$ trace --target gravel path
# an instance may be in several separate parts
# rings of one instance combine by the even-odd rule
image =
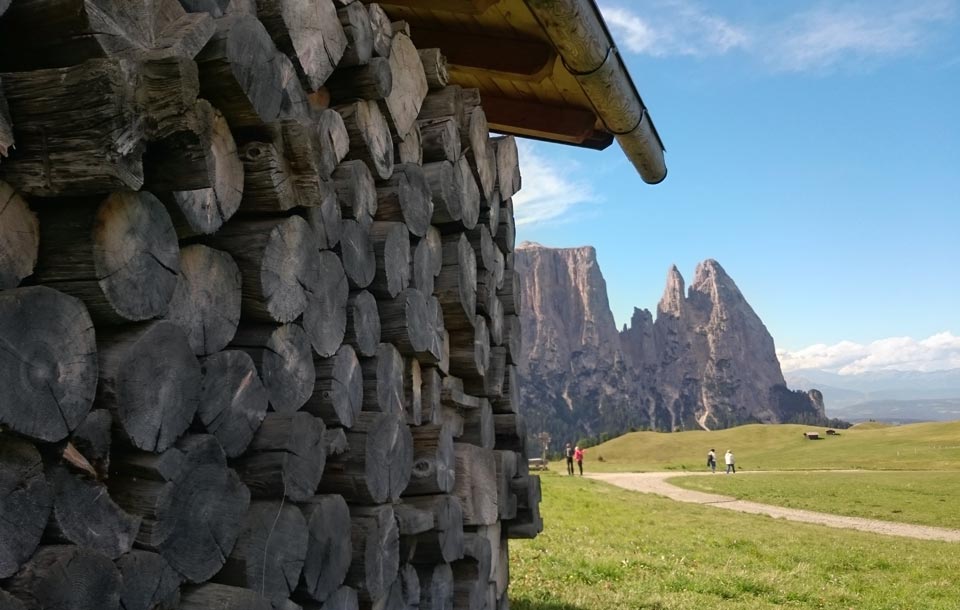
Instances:
[[[740,500],[730,497],[683,489],[667,483],[666,479],[679,476],[690,476],[696,473],[656,472],[641,473],[594,473],[585,476],[630,490],[660,495],[676,501],[700,504],[735,511],[769,516],[794,521],[818,524],[836,528],[856,530],[917,539],[960,542],[960,530],[835,515],[804,510],[781,507]],[[726,476],[718,474],[713,476]]]

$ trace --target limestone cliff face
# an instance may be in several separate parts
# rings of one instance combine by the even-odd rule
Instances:
[[[671,267],[655,319],[649,311],[635,308],[630,325],[617,332],[606,295],[606,287],[593,247],[554,249],[527,243],[518,248],[516,262],[523,282],[522,323],[525,353],[521,363],[521,395],[531,432],[549,431],[555,440],[608,433],[616,434],[637,426],[665,430],[726,427],[748,422],[773,423],[795,421],[814,423],[826,420],[819,393],[792,392],[786,387],[770,334],[725,270],[714,259],[700,263],[688,292],[678,268]]]

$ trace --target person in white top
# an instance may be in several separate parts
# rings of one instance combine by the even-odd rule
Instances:
[[[734,456],[732,451],[728,449],[725,454],[726,474],[736,473],[735,462]]]

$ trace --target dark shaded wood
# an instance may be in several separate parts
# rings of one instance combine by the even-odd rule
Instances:
[[[505,338],[505,317],[502,304],[497,296],[493,294],[487,303],[487,315],[488,329],[490,333],[491,344],[497,346],[502,345]]]
[[[407,288],[396,299],[383,299],[378,304],[382,340],[394,344],[402,355],[416,357],[426,363],[435,363],[435,359],[430,351],[433,341],[433,321],[429,315],[426,300],[421,292],[414,288]]]
[[[421,397],[422,401],[422,422],[438,423],[439,411],[441,407],[442,379],[441,374],[438,368],[434,366],[424,366],[421,371],[422,385]]]
[[[349,290],[348,281],[339,257],[331,251],[318,252],[313,268],[309,270],[311,278],[308,282],[307,305],[303,315],[303,327],[311,341],[315,353],[322,357],[330,357],[339,349],[345,334]]]
[[[9,150],[15,143],[8,106],[3,93],[3,86],[2,79],[0,79],[0,158],[7,156]],[[0,0],[5,1],[9,2],[9,0]]]
[[[434,205],[432,219],[432,224],[439,224],[458,223],[462,218],[461,202],[463,194],[463,186],[459,180],[460,176],[453,163],[446,161],[426,163],[423,167],[424,173],[430,188]]]
[[[497,165],[495,151],[488,145],[489,135],[489,129],[485,113],[481,107],[477,106],[466,116],[466,120],[462,127],[461,138],[464,147],[464,151],[479,186],[480,192],[484,199],[490,199],[496,187],[497,175]]]
[[[298,594],[319,602],[327,601],[331,603],[338,599],[338,593],[349,569],[353,554],[351,537],[346,533],[351,529],[350,513],[346,501],[340,495],[317,495],[307,500],[300,506],[307,521],[308,540]]]
[[[483,378],[464,379],[464,387],[467,392],[477,396],[489,398],[493,400],[502,396],[503,390],[504,378],[506,370],[506,347],[492,347],[490,351],[490,359]]]
[[[403,406],[403,357],[394,345],[385,342],[379,344],[375,356],[360,359],[363,376],[363,410],[387,413],[401,413]]]
[[[404,137],[394,137],[395,149],[394,156],[397,163],[411,163],[417,165],[422,165],[423,161],[422,135],[420,131],[419,126],[415,123]]]
[[[45,441],[60,441],[83,421],[90,409],[95,395],[98,369],[94,328],[87,311],[79,300],[47,287],[23,287],[0,292],[0,332],[3,348],[0,352],[0,384],[4,389],[4,398],[0,402],[0,423],[23,435]]]
[[[510,488],[509,484],[512,479],[518,475],[518,464],[519,456],[516,452],[509,450],[495,450],[497,460],[498,500],[498,505],[501,521],[516,518],[517,504],[517,498]]]
[[[496,261],[495,252],[497,247],[486,225],[480,224],[472,230],[465,232],[475,252],[478,268],[485,271],[492,272],[496,270]]]
[[[326,200],[334,197],[334,190],[329,182],[334,170],[347,153],[349,143],[345,126],[338,113],[328,109],[315,113],[316,120],[282,120],[271,124],[268,131],[274,144],[288,162],[300,206],[308,208],[321,206]]]
[[[349,151],[345,159],[364,161],[372,173],[381,179],[388,179],[393,172],[394,159],[392,138],[388,123],[374,100],[367,100],[337,106],[333,109],[340,114],[347,129],[349,140]]]
[[[475,324],[477,275],[476,256],[467,236],[461,233],[443,237],[442,256],[442,267],[435,283],[435,293],[441,304],[446,328],[448,331],[459,330],[473,330]]]
[[[465,154],[458,159],[456,169],[462,189],[461,198],[461,223],[464,229],[471,230],[476,226],[480,216],[481,202],[482,195],[478,184]]]
[[[114,559],[131,550],[142,520],[125,512],[114,503],[104,485],[72,473],[63,466],[55,466],[51,472],[50,483],[53,494],[53,511],[51,515],[48,536],[56,542],[69,543]]]
[[[424,163],[430,163],[446,161],[453,163],[457,162],[461,153],[461,145],[459,128],[456,120],[450,116],[432,119],[422,119],[418,121],[421,133]]]
[[[437,90],[442,89],[449,84],[448,61],[446,56],[441,52],[440,48],[420,48],[418,51],[424,70],[429,90]]]
[[[344,269],[348,279],[350,287],[354,289],[363,289],[369,287],[375,276],[377,261],[373,243],[370,239],[368,229],[357,221],[348,219],[343,221],[341,237],[339,246]]]
[[[441,494],[437,495],[412,496],[404,498],[404,503],[423,510],[428,510],[434,514],[435,527],[430,531],[417,535],[415,552],[413,562],[418,565],[432,565],[451,562],[463,557],[463,515],[459,500],[453,495]]]
[[[347,308],[347,326],[344,339],[344,343],[352,346],[360,357],[370,357],[376,354],[381,338],[380,320],[377,302],[373,295],[366,291],[360,291],[350,295]]]
[[[455,478],[453,438],[450,430],[440,425],[432,424],[412,428],[414,448],[414,461],[410,482],[404,492],[404,496],[448,493],[452,491]]]
[[[325,432],[325,440],[328,457],[332,455],[340,455],[346,452],[349,448],[348,442],[343,428],[328,428]]]
[[[422,386],[421,365],[419,360],[414,357],[407,357],[405,361],[404,390],[404,411],[407,423],[411,426],[420,426],[422,423]]]
[[[490,525],[496,522],[498,518],[496,471],[496,459],[493,451],[465,443],[454,443],[456,469],[454,495],[459,499],[463,513],[463,525]]]
[[[517,315],[504,315],[504,341],[503,345],[507,348],[507,361],[511,364],[520,364],[522,345],[522,339],[520,317]]]
[[[179,0],[180,3],[184,10],[191,13],[207,13],[214,17],[221,17],[230,12],[231,4],[231,0]],[[242,2],[234,2],[234,4],[242,4]]]
[[[405,222],[412,235],[423,237],[431,223],[433,212],[432,190],[422,168],[414,164],[397,164],[393,176],[377,184],[377,208],[374,216],[376,220]]]
[[[373,35],[373,50],[374,54],[380,57],[389,57],[391,52],[391,44],[394,33],[393,32],[390,18],[380,5],[376,3],[369,3],[367,7],[369,14]]]
[[[325,196],[318,206],[306,208],[303,213],[307,221],[316,234],[318,247],[322,250],[335,248],[339,243],[342,232],[342,219],[340,205],[331,186],[329,196]]]
[[[452,567],[454,578],[454,607],[469,610],[482,610],[486,606],[491,556],[490,541],[476,533],[465,533],[465,559],[453,563]]]
[[[445,405],[452,407],[460,411],[476,409],[480,407],[480,399],[465,392],[462,379],[452,376],[447,376],[443,378],[442,387],[441,399]],[[453,435],[459,437],[462,431]]]
[[[94,469],[98,477],[105,478],[109,470],[110,459],[112,418],[109,411],[105,409],[95,409],[90,411],[83,421],[73,432],[70,437],[70,443]]]
[[[293,413],[305,404],[313,392],[316,376],[309,338],[298,324],[288,324],[283,326],[263,325],[241,326],[230,348],[243,350],[251,356],[259,372],[273,410],[282,413]]]
[[[40,232],[39,222],[27,203],[10,185],[0,181],[0,290],[14,288],[26,277],[33,273],[37,260]],[[0,151],[2,151],[2,135],[0,135]]]
[[[400,535],[405,537],[412,536],[431,530],[435,527],[435,518],[431,511],[418,508],[406,503],[400,502],[393,505],[395,516],[397,520]]]
[[[495,444],[494,416],[489,400],[481,398],[479,408],[464,412],[464,430],[458,441],[468,443],[487,449],[493,449]]]
[[[209,610],[213,608],[219,608],[233,610],[274,610],[273,606],[269,600],[248,589],[213,583],[206,583],[198,586],[186,587],[182,590],[180,608],[182,610]]]
[[[441,233],[432,226],[427,229],[425,236],[419,239],[413,249],[412,260],[411,286],[419,290],[425,295],[432,295],[434,291],[435,280],[442,267],[442,242]]]
[[[333,593],[324,604],[320,605],[312,604],[304,605],[303,610],[359,610],[359,605],[358,596],[356,590],[348,586],[342,586]]]
[[[325,85],[329,93],[331,102],[334,105],[346,103],[356,100],[382,100],[390,94],[393,86],[393,79],[389,60],[383,57],[374,57],[367,64],[338,68],[327,81]]]
[[[450,85],[445,88],[428,92],[422,104],[418,119],[423,120],[453,118],[458,126],[464,122],[464,111],[462,89],[459,85]]]
[[[381,104],[393,134],[402,138],[413,128],[428,90],[427,80],[419,53],[410,38],[404,34],[398,33],[392,37],[389,63],[393,79],[393,86]]]
[[[491,198],[487,199],[481,201],[481,205],[479,218],[479,222],[487,226],[492,236],[496,234],[501,218],[502,199],[498,190],[495,190]]]
[[[349,345],[342,345],[332,357],[323,358],[315,357],[316,381],[314,393],[304,406],[303,410],[323,419],[325,423],[350,428],[362,408],[363,392],[363,379],[359,361],[353,348]]]
[[[512,414],[494,414],[493,416],[496,439],[496,445],[497,449],[512,450],[519,453],[525,452],[526,436],[526,426],[525,421],[522,415],[510,413]]]
[[[447,332],[443,315],[443,310],[439,300],[436,296],[430,296],[427,300],[428,312],[433,323],[433,334],[430,352],[436,362],[437,367],[445,374],[449,372],[449,336]]]
[[[371,224],[370,231],[370,236],[376,256],[377,271],[368,290],[375,296],[384,299],[392,299],[398,296],[410,284],[411,261],[410,234],[405,223],[393,221],[376,221]]]
[[[313,92],[323,85],[340,61],[347,46],[347,39],[336,13],[336,9],[332,0],[318,0],[307,2],[300,0],[256,0],[257,16],[261,20],[280,51],[290,57],[304,86]]]
[[[338,17],[346,36],[347,44],[339,65],[346,66],[353,66],[368,63],[372,57],[374,38],[372,25],[369,14],[366,9],[361,3],[353,2],[337,10]]]
[[[39,210],[42,230],[38,264],[35,273],[37,280],[83,300],[95,322],[107,324],[117,324],[150,319],[164,314],[176,288],[180,265],[179,247],[173,225],[161,202],[148,192],[131,193],[112,194],[101,202],[93,201],[73,202],[68,206],[45,206]]]
[[[207,432],[217,438],[228,458],[237,457],[246,450],[266,415],[268,403],[268,394],[259,377],[253,361],[247,353],[239,350],[228,350],[214,354],[203,359],[201,364],[203,377],[197,414],[199,420]]]
[[[356,419],[353,426],[346,434],[350,448],[348,452],[340,456],[330,458],[323,478],[320,483],[320,491],[324,493],[338,493],[351,503],[378,504],[397,499],[408,484],[411,472],[413,449],[411,433],[399,413],[379,413],[361,412]]]
[[[243,195],[239,210],[240,214],[257,214],[285,212],[300,206],[299,193],[295,186],[292,167],[281,151],[270,142],[251,141],[240,147],[239,156],[243,165]]]
[[[424,610],[453,610],[453,573],[449,564],[443,563],[435,565],[421,565],[416,567],[420,582],[420,594],[419,609]]]
[[[513,81],[531,81],[538,84],[551,75],[557,55],[552,46],[546,42],[536,39],[524,39],[500,33],[494,37],[447,30],[417,28],[416,41],[420,47],[439,47],[447,50],[449,62],[458,73],[473,76],[495,77]]]
[[[254,591],[276,604],[286,600],[299,581],[308,547],[308,526],[303,514],[296,506],[278,501],[256,501],[251,504],[245,520],[243,533],[239,537],[223,568],[214,578],[214,582],[241,587]]]
[[[182,328],[194,353],[200,356],[214,353],[226,347],[233,338],[240,319],[241,307],[241,273],[229,254],[198,244],[184,247],[180,253],[180,273],[177,277],[177,285],[164,317]]]
[[[306,412],[297,412],[292,414],[268,413],[254,437],[247,452],[235,462],[237,472],[255,498],[276,498],[284,496],[294,501],[301,501],[311,497],[316,493],[318,483],[323,475],[327,457],[324,436],[324,421]]]
[[[108,558],[96,552],[75,546],[61,545],[42,546],[26,565],[5,584],[5,588],[14,596],[19,598],[28,608],[68,608],[72,610],[119,610],[121,583],[120,573]]]
[[[351,507],[351,537],[353,549],[353,556],[345,582],[357,589],[359,598],[370,601],[377,601],[384,597],[398,574],[399,564],[399,532],[393,509],[390,505],[365,507],[357,506]]]
[[[353,219],[366,226],[371,222],[377,206],[377,199],[376,186],[369,168],[363,161],[355,160],[342,162],[334,172],[332,177],[337,197],[340,204],[343,218]]]
[[[512,267],[508,267],[505,271],[502,286],[497,292],[497,296],[502,302],[505,315],[518,315],[520,312],[520,303],[521,295],[520,276]]]
[[[0,521],[0,578],[11,576],[32,556],[40,541],[53,505],[53,494],[44,476],[40,454],[31,443],[12,436],[7,432],[0,432],[0,512],[4,517]]]
[[[501,219],[497,233],[494,237],[497,244],[503,252],[508,254],[514,251],[516,236],[516,232],[513,203],[511,198],[504,201]]]
[[[99,383],[97,390],[97,406],[110,409],[128,441],[135,447],[148,451],[162,452],[169,447],[187,430],[196,412],[200,398],[201,368],[183,331],[176,325],[167,321],[158,321],[98,334],[97,345],[100,357]]]
[[[492,406],[495,414],[512,413],[516,413],[520,406],[519,384],[517,366],[513,364],[506,364],[505,367],[501,390],[501,395],[492,399]]]
[[[120,607],[124,610],[174,610],[179,609],[181,576],[159,555],[152,552],[135,549],[116,560],[116,565],[120,572],[122,580],[120,596]]]

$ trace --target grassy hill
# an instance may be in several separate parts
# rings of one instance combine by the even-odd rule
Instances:
[[[882,426],[860,425],[817,441],[806,440],[802,433],[816,430],[823,434],[824,430],[800,425],[750,425],[716,431],[692,431],[676,433],[641,432],[630,433],[586,450],[585,470],[602,471],[705,470],[706,453],[711,447],[717,450],[719,467],[723,468],[723,454],[728,448],[734,451],[738,469],[753,470],[834,470],[851,469],[884,470],[960,470],[960,421],[914,424],[902,426]]]

